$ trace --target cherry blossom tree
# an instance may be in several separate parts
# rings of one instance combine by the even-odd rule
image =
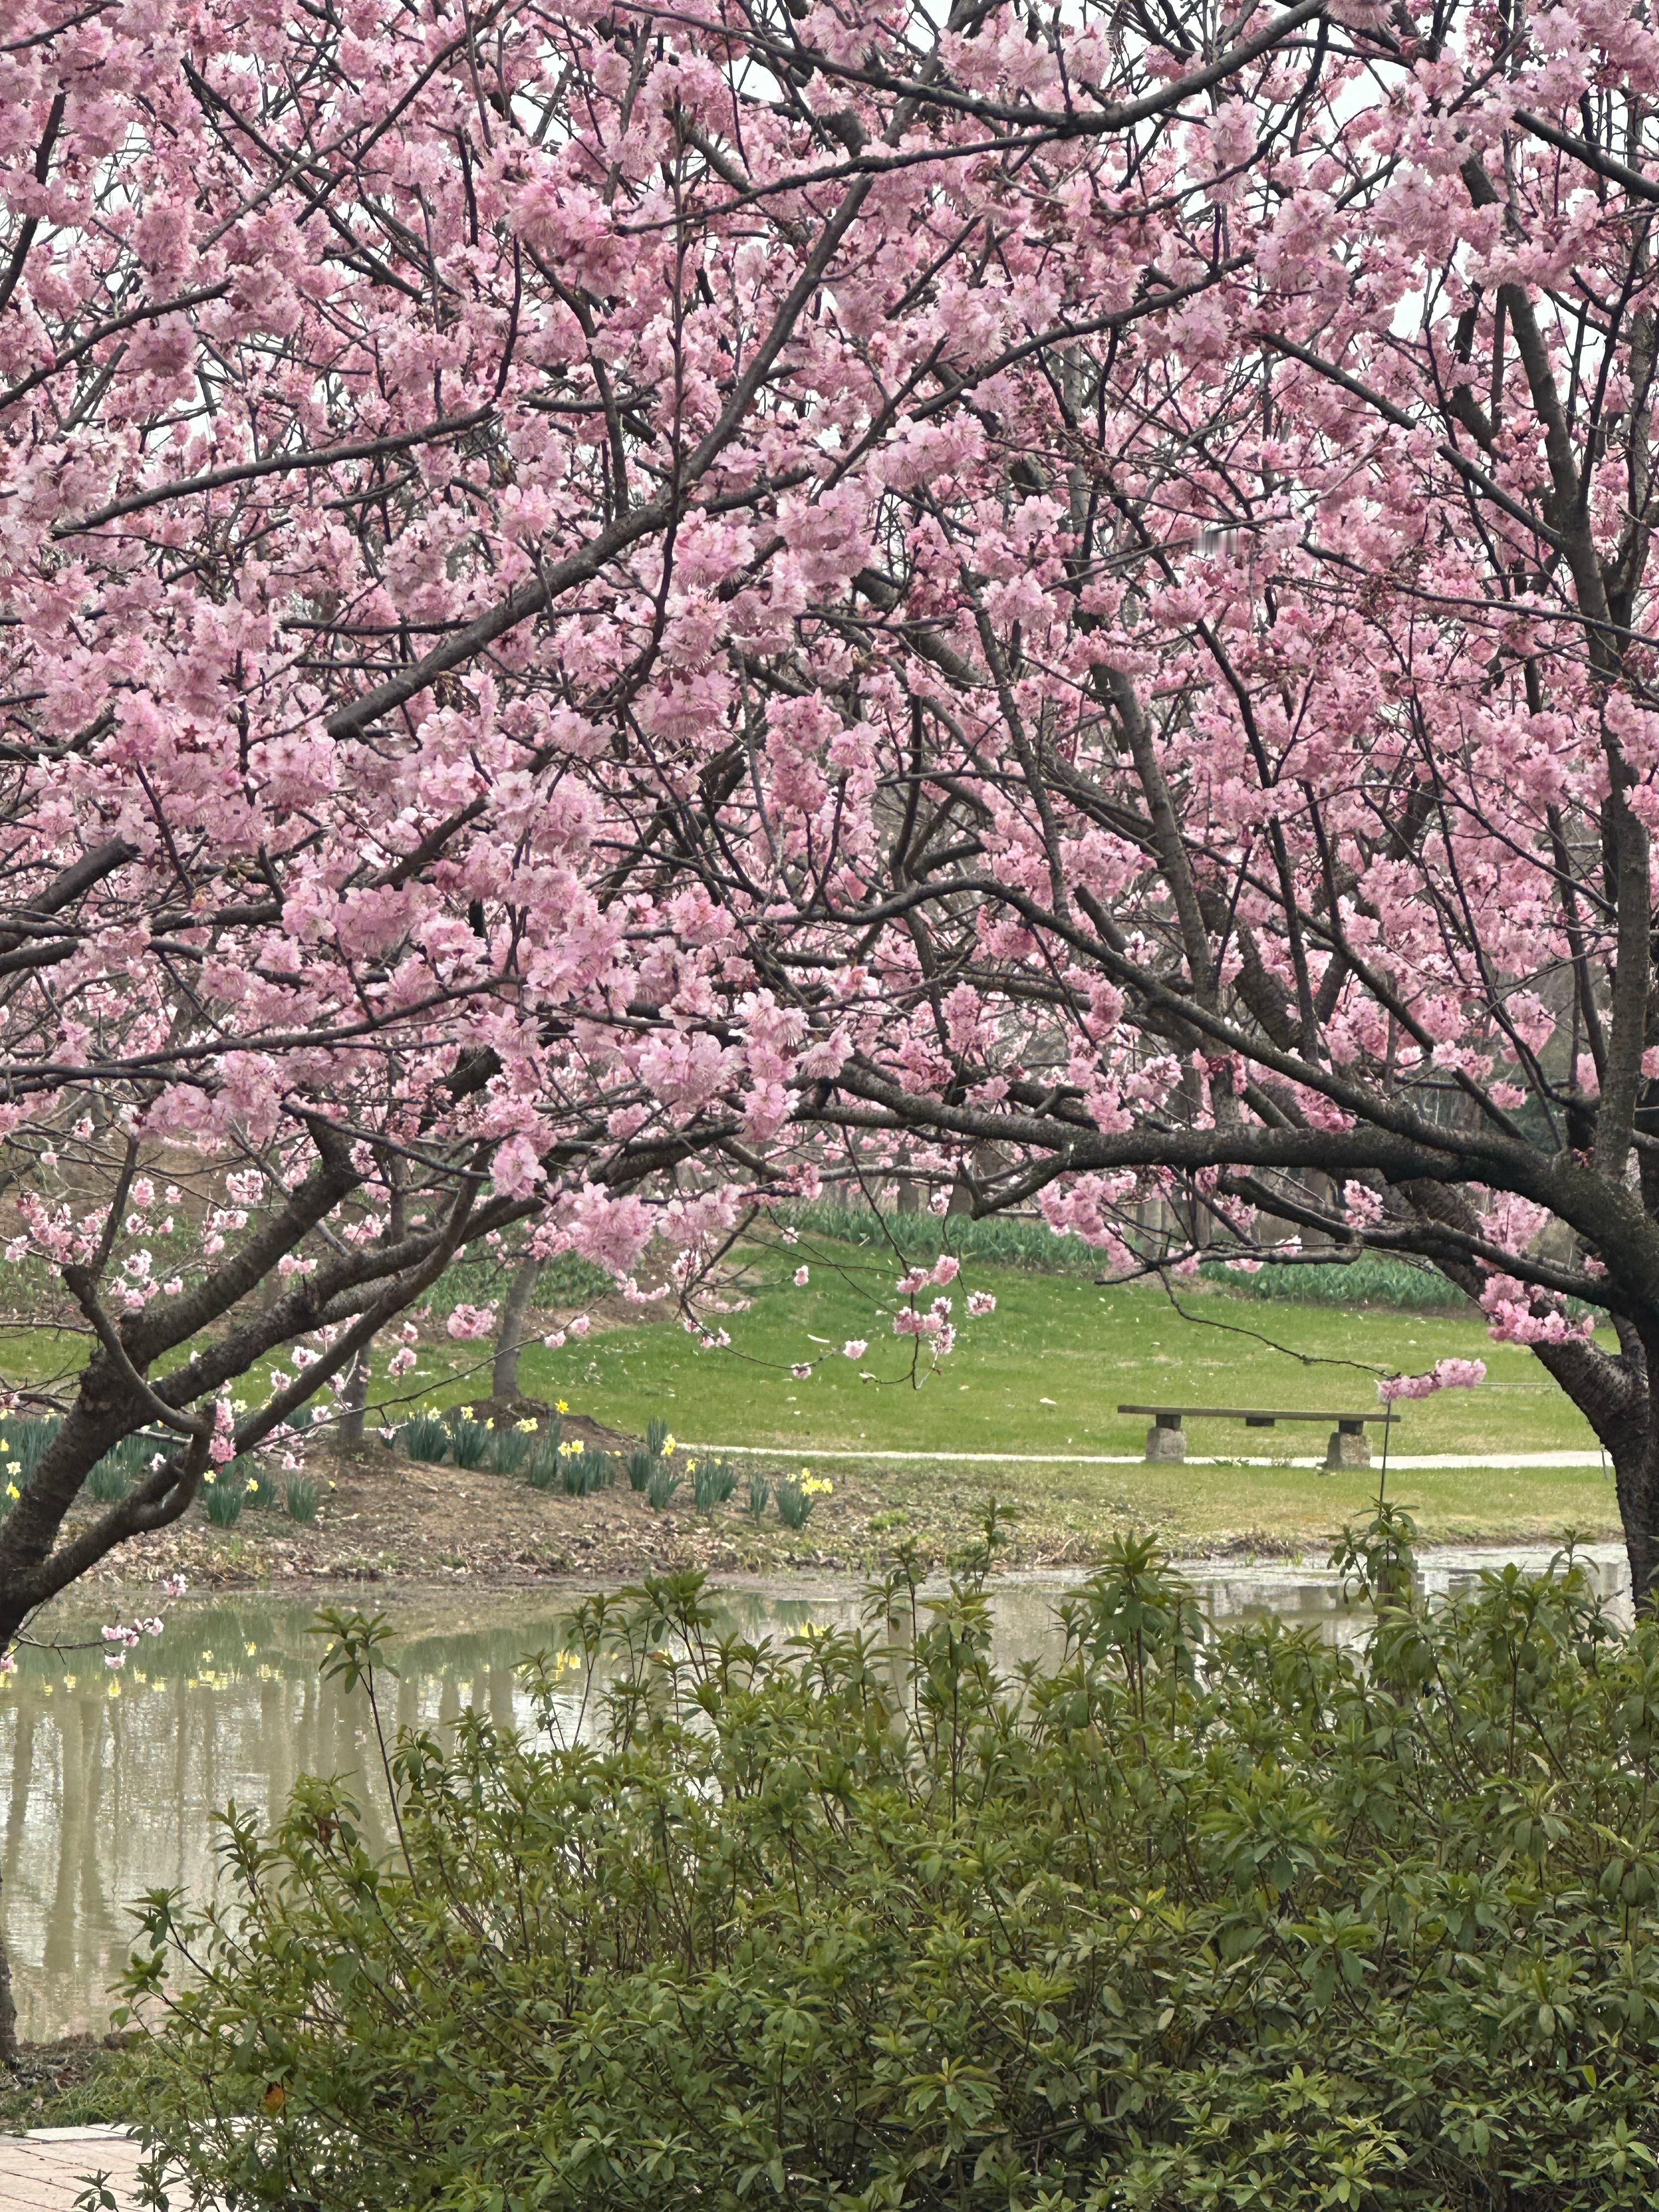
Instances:
[[[1075,143],[1026,179],[1063,46],[1008,10],[804,24],[787,10],[687,19],[537,8],[26,3],[9,15],[0,67],[9,248],[0,279],[0,643],[5,673],[0,1076],[11,1266],[59,1286],[89,1345],[59,1434],[0,1528],[0,1638],[123,1540],[178,1517],[213,1464],[274,1438],[463,1253],[535,1216],[541,1250],[574,1246],[624,1275],[658,1236],[689,1284],[754,1188],[805,1188],[817,1131],[791,1133],[846,1051],[842,1003],[817,978],[842,925],[808,923],[799,988],[787,939],[807,877],[775,815],[816,784],[811,750],[842,732],[849,648],[808,609],[870,557],[886,456],[955,429],[1050,344],[1099,341],[1199,296],[1219,265],[1201,205],[1190,242],[1172,135],[1214,85],[1286,67],[1264,95],[1286,112],[1320,64],[1294,46],[1310,5],[1215,34],[1086,33]],[[1022,233],[1056,222],[1059,187],[1102,208],[1086,312]],[[123,1502],[64,1528],[90,1465],[143,1425],[176,1440]],[[848,860],[889,837],[872,725],[833,738],[849,782]]]
[[[0,42],[0,1111],[9,1259],[67,1299],[88,1345],[58,1437],[0,1528],[0,1637],[120,1542],[185,1511],[207,1468],[268,1440],[405,1317],[456,1256],[520,1228],[629,1275],[656,1240],[695,1328],[701,1277],[752,1207],[884,1168],[988,1210],[1032,1205],[1127,1270],[1148,1195],[1185,1225],[1160,1264],[1255,1256],[1291,1223],[1322,1265],[1372,1248],[1442,1267],[1583,1406],[1613,1457],[1638,1591],[1659,1568],[1659,1449],[1646,1374],[1659,1313],[1659,1019],[1650,1009],[1655,723],[1647,632],[1656,46],[1637,12],[1581,0],[1538,11],[1316,0],[1224,16],[1200,7],[698,3],[682,9],[379,0],[19,0]],[[177,1439],[124,1502],[71,1518],[89,1466],[140,1425]],[[893,1325],[945,1355],[951,1302],[910,1290]]]

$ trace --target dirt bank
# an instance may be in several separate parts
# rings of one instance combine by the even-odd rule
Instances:
[[[814,1472],[831,1483],[799,1531],[784,1526],[772,1501],[757,1520],[746,1509],[750,1470],[799,1476],[799,1461],[739,1460],[736,1494],[706,1515],[696,1510],[690,1479],[659,1511],[623,1480],[586,1499],[533,1489],[522,1475],[416,1462],[377,1441],[349,1457],[313,1446],[306,1467],[321,1499],[316,1522],[306,1526],[250,1503],[231,1530],[212,1526],[199,1504],[179,1526],[131,1544],[103,1566],[94,1582],[152,1585],[161,1574],[182,1570],[196,1589],[294,1589],[353,1583],[512,1588],[556,1580],[629,1581],[646,1572],[690,1568],[772,1579],[809,1571],[863,1574],[908,1543],[927,1565],[941,1565],[975,1540],[993,1497],[1005,1518],[1006,1563],[1032,1567],[1085,1565],[1101,1559],[1115,1536],[1131,1529],[1157,1533],[1172,1557],[1323,1558],[1331,1531],[1371,1511],[1376,1478],[1364,1471],[1334,1481],[1310,1468],[1220,1466],[1157,1470],[1137,1466],[827,1462]],[[1416,1515],[1423,1543],[1478,1544],[1553,1540],[1570,1522],[1588,1536],[1617,1535],[1608,1500],[1590,1477],[1462,1475],[1444,1473],[1396,1477],[1390,1492]],[[630,1442],[611,1432],[593,1439],[614,1449]]]
[[[413,1462],[376,1443],[351,1457],[315,1452],[307,1465],[322,1498],[315,1523],[297,1525],[279,1510],[247,1506],[234,1529],[214,1527],[198,1505],[180,1525],[128,1544],[94,1579],[150,1584],[161,1574],[182,1570],[195,1588],[275,1588],[325,1582],[477,1583],[509,1587],[578,1576],[611,1582],[678,1567],[766,1575],[786,1570],[860,1571],[909,1540],[928,1561],[941,1562],[975,1537],[993,1486],[982,1477],[938,1470],[835,1472],[802,1530],[787,1529],[770,1504],[758,1522],[746,1510],[749,1463],[744,1463],[736,1495],[706,1516],[694,1508],[690,1483],[659,1512],[623,1480],[586,1499],[536,1491],[521,1477]],[[1133,1517],[1127,1500],[1086,1531],[1023,1513],[1010,1525],[1015,1553],[1024,1565],[1076,1563],[1098,1554],[1114,1527]]]

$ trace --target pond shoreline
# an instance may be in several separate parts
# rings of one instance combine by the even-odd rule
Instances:
[[[310,1524],[250,1504],[233,1528],[212,1526],[199,1504],[179,1523],[124,1546],[81,1588],[88,1594],[137,1592],[180,1571],[196,1589],[301,1595],[320,1588],[535,1589],[635,1582],[646,1574],[697,1569],[716,1577],[866,1577],[907,1546],[928,1569],[942,1568],[980,1542],[993,1499],[1000,1517],[1004,1568],[1079,1571],[1100,1561],[1114,1539],[1131,1531],[1157,1534],[1169,1557],[1233,1562],[1324,1560],[1334,1530],[1370,1517],[1377,1472],[1357,1469],[1335,1478],[1287,1465],[1255,1468],[1047,1468],[1034,1471],[899,1464],[827,1468],[831,1480],[799,1530],[786,1528],[771,1502],[757,1518],[744,1510],[750,1471],[744,1466],[735,1496],[708,1515],[693,1508],[690,1482],[659,1511],[623,1482],[585,1498],[534,1490],[520,1477],[412,1462],[376,1443],[352,1455],[314,1453],[307,1464],[321,1503]],[[1571,1525],[1584,1540],[1618,1540],[1620,1531],[1610,1489],[1595,1480],[1517,1473],[1501,1510],[1460,1488],[1456,1472],[1391,1475],[1389,1495],[1415,1514],[1423,1546],[1551,1544]],[[767,1480],[808,1471],[784,1461],[759,1471]]]
[[[376,1450],[318,1464],[321,1510],[310,1527],[250,1508],[234,1528],[216,1528],[198,1508],[180,1524],[124,1546],[79,1588],[85,1598],[150,1590],[164,1575],[185,1575],[192,1589],[304,1597],[323,1590],[580,1590],[694,1569],[732,1589],[823,1578],[860,1583],[908,1546],[925,1569],[941,1571],[981,1541],[988,1504],[999,1502],[1001,1573],[1085,1573],[1128,1530],[1158,1534],[1168,1558],[1216,1566],[1323,1566],[1335,1530],[1372,1516],[1376,1477],[1364,1473],[1312,1487],[1312,1495],[1269,1495],[1263,1481],[1236,1501],[1275,1509],[1214,1527],[1214,1510],[1199,1514],[1122,1478],[1012,1486],[986,1475],[861,1468],[817,1501],[805,1529],[789,1531],[770,1510],[757,1522],[733,1501],[706,1516],[678,1500],[657,1511],[625,1484],[585,1498],[542,1493],[510,1477],[415,1465]],[[1609,1500],[1536,1500],[1545,1510],[1513,1510],[1500,1518],[1423,1504],[1407,1478],[1395,1478],[1389,1494],[1416,1515],[1420,1549],[1556,1547],[1570,1525],[1580,1541],[1620,1545],[1621,1532]],[[1194,1496],[1213,1488],[1194,1479]]]

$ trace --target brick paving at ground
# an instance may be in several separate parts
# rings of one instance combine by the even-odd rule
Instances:
[[[89,2175],[102,2172],[110,2176],[109,2187],[120,2212],[137,2212],[136,2172],[142,2154],[139,2144],[124,2130],[108,2125],[38,2130],[25,2136],[0,2136],[0,2212],[73,2212]]]

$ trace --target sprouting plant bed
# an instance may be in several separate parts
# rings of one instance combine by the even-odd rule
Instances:
[[[293,1476],[287,1483],[284,1496],[284,1510],[289,1518],[296,1523],[308,1526],[316,1521],[319,1507],[319,1492],[315,1482],[302,1476]]]
[[[450,1433],[447,1424],[437,1414],[422,1413],[407,1423],[401,1432],[401,1442],[410,1460],[436,1464],[444,1459],[449,1450]]]

